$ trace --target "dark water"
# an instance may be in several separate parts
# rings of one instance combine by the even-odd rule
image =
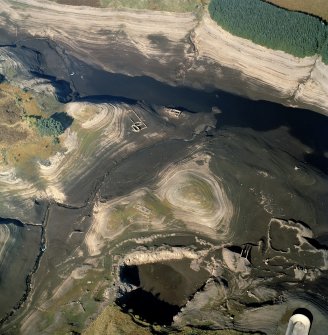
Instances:
[[[153,78],[145,76],[133,77],[117,73],[110,73],[68,55],[62,48],[51,41],[43,40],[23,40],[15,44],[15,53],[26,66],[31,69],[32,74],[46,79],[54,83],[59,101],[66,102],[74,99],[86,101],[95,99],[103,101],[108,101],[125,99],[142,101],[151,105],[162,105],[176,107],[195,112],[210,112],[215,105],[222,112],[218,116],[218,128],[229,127],[235,127],[250,128],[260,132],[276,129],[283,126],[288,127],[290,134],[312,149],[303,154],[302,160],[306,163],[325,173],[328,173],[328,142],[326,134],[328,130],[328,117],[307,110],[285,107],[279,104],[266,101],[255,101],[215,89],[200,90],[181,86],[173,86],[159,81]],[[5,42],[9,42],[7,37]]]
[[[138,77],[132,77],[120,74],[111,73],[96,69],[86,64],[77,61],[72,63],[77,74],[83,73],[83,79],[72,76],[73,85],[78,91],[78,100],[91,101],[98,96],[98,100],[107,101],[123,99],[141,100],[148,104],[163,105],[184,109],[193,112],[210,112],[214,106],[222,112],[217,115],[217,129],[229,127],[249,128],[261,132],[287,127],[290,134],[312,150],[303,153],[302,161],[314,167],[324,173],[328,174],[328,141],[327,137],[328,127],[328,118],[323,115],[304,109],[286,107],[280,104],[266,101],[255,101],[223,91],[215,90],[204,91],[185,87],[175,87],[146,76]]]
[[[1,218],[0,219],[0,225],[3,224],[7,225],[11,224],[16,226],[19,227],[24,227],[24,223],[23,223],[20,221],[15,219]]]
[[[88,87],[87,93],[102,92],[103,96],[100,98],[104,101],[113,100],[112,96],[143,100],[149,104],[153,104],[171,106],[195,112],[210,112],[215,106],[222,112],[217,117],[217,129],[232,127],[249,128],[261,132],[287,127],[290,134],[312,150],[303,153],[302,160],[306,163],[326,174],[328,173],[328,141],[327,137],[328,127],[328,117],[308,110],[286,107],[279,104],[266,101],[254,101],[222,91],[207,92],[183,87],[174,87],[157,81],[148,77],[131,77],[119,74],[112,74],[101,71],[95,71],[88,77],[84,77],[84,81],[75,86],[81,85],[82,92]],[[82,100],[87,101],[95,97],[85,95]],[[288,151],[288,142],[286,147]]]
[[[143,319],[149,322],[168,325],[172,323],[173,318],[186,303],[204,284],[209,277],[208,272],[202,269],[199,271],[195,271],[190,268],[190,260],[160,262],[151,264],[145,264],[137,266],[123,266],[120,270],[120,281],[130,284],[137,287],[133,291],[126,293],[116,301],[124,310],[139,316]]]
[[[135,286],[139,286],[140,284],[139,271],[138,266],[132,265],[134,266],[123,266],[120,271],[120,279],[122,282],[131,284]]]
[[[140,270],[138,266],[123,266],[120,270],[120,279],[122,282],[137,286],[137,288],[117,299],[116,302],[125,312],[131,313],[141,319],[152,324],[169,325],[173,322],[173,317],[181,310],[179,306],[164,301],[160,296],[160,292],[152,292],[145,290],[141,284],[140,277]],[[157,279],[153,278],[153,283]],[[174,290],[171,294],[175,294]]]
[[[141,319],[153,324],[165,325],[169,325],[173,322],[173,317],[179,312],[180,308],[160,300],[155,296],[153,294],[143,290],[141,287],[126,294],[121,298],[120,298],[115,302],[122,307],[125,312],[133,313],[135,316],[139,316]]]
[[[299,140],[310,148],[310,152],[304,153],[303,158],[304,162],[313,166],[324,173],[328,174],[328,140],[326,135],[328,131],[328,117],[308,110],[286,107],[276,103],[265,101],[255,101],[222,91],[214,90],[205,91],[186,87],[175,87],[146,76],[134,77],[106,72],[89,66],[78,61],[71,63],[77,75],[82,75],[83,79],[72,76],[72,80],[80,98],[88,100],[96,95],[102,95],[102,100],[108,100],[114,97],[141,100],[148,104],[164,105],[183,109],[193,112],[209,112],[216,106],[221,112],[217,117],[218,121],[217,128],[233,127],[249,128],[261,132],[277,129],[284,126],[288,128],[291,135]]]

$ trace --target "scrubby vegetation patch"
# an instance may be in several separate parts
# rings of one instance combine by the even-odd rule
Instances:
[[[46,118],[41,116],[31,115],[25,117],[31,126],[35,126],[41,136],[51,136],[56,138],[60,135],[70,126],[72,122],[72,118],[65,113],[57,113],[50,117]]]

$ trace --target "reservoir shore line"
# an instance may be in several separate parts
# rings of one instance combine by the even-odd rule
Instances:
[[[71,6],[35,0],[19,0],[14,3],[7,0],[1,0],[0,4],[5,15],[0,19],[0,27],[10,30],[12,34],[23,33],[28,37],[48,39],[63,47],[70,54],[77,58],[89,62],[105,71],[122,73],[134,76],[146,75],[173,85],[192,86],[196,88],[221,89],[257,100],[263,99],[284,104],[290,106],[308,109],[328,115],[328,66],[323,63],[320,56],[298,58],[284,52],[263,47],[245,39],[233,35],[218,26],[210,17],[206,8],[198,19],[193,13],[179,13],[142,10],[115,10],[111,9]],[[139,64],[135,68],[131,68],[131,64]],[[198,79],[203,72],[203,80]]]

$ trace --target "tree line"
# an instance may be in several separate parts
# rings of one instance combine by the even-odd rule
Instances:
[[[312,56],[320,53],[324,62],[328,65],[328,29],[324,22],[316,17],[302,13],[280,8],[266,2],[259,0],[211,0],[208,8],[212,19],[225,29],[233,34],[250,40],[256,43],[269,48],[284,51],[298,57]]]

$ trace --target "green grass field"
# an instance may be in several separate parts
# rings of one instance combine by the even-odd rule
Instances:
[[[320,17],[327,21],[328,21],[328,1],[326,0],[265,0],[268,2],[279,6],[285,8],[292,10],[299,11],[315,15]]]
[[[189,12],[195,10],[198,5],[201,4],[201,0],[141,0],[137,1],[131,0],[101,0],[103,6],[111,8],[121,8],[142,9],[157,10],[161,11],[184,12]]]

